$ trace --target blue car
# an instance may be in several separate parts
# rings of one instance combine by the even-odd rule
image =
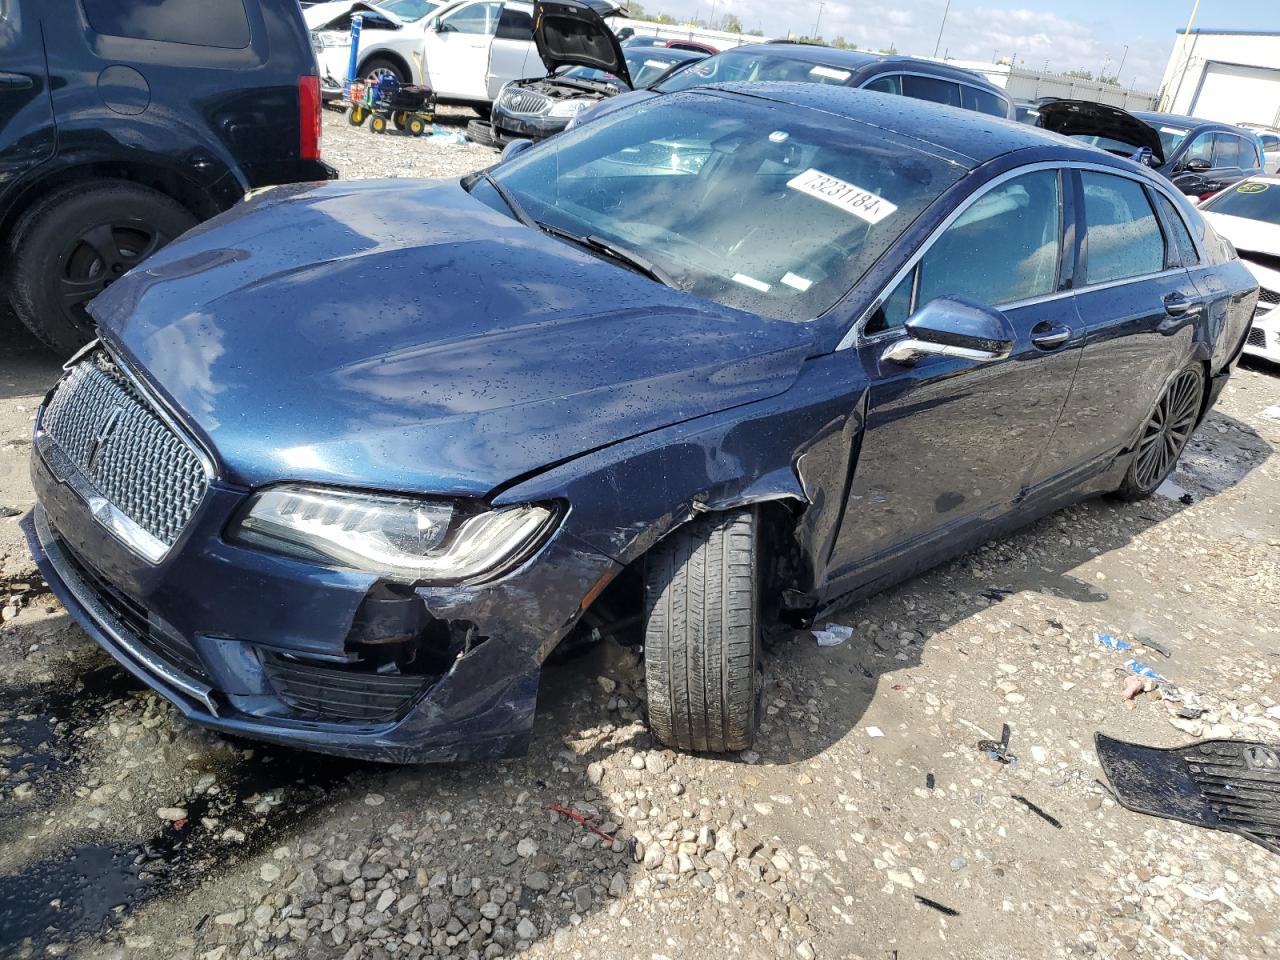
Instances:
[[[224,732],[322,751],[398,762],[513,755],[528,746],[543,663],[558,646],[610,635],[644,644],[648,722],[657,741],[687,750],[736,751],[752,744],[762,687],[761,626],[775,616],[802,623],[1064,505],[1098,493],[1145,498],[1163,481],[1226,381],[1249,326],[1257,288],[1248,271],[1169,181],[1139,166],[1030,127],[890,95],[810,84],[738,84],[672,94],[521,151],[462,181],[370,181],[282,187],[250,200],[175,241],[92,303],[101,340],[74,358],[38,413],[31,469],[39,503],[25,522],[32,550],[52,589],[98,643],[195,721]]]

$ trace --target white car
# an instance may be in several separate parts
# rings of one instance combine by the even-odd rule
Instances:
[[[474,106],[484,116],[506,82],[540,76],[546,72],[533,40],[533,3],[522,0],[460,0],[438,5],[428,0],[388,0],[373,7],[375,21],[383,14],[388,21],[401,21],[399,27],[371,27],[367,17],[362,27],[357,74],[362,77],[391,73],[403,82],[431,86],[440,102]],[[338,22],[336,29],[313,29],[313,44],[317,49],[323,85],[340,93],[350,59],[349,25],[351,12],[363,12],[372,5],[344,1],[334,4],[320,4],[306,11],[309,24],[317,7],[330,7],[328,22]],[[402,19],[426,6],[434,8],[412,21]],[[314,14],[316,22],[322,21],[326,14]]]
[[[1235,246],[1241,259],[1250,269],[1260,286],[1259,298],[1251,328],[1247,335],[1244,352],[1280,364],[1280,176],[1256,176],[1236,183],[1204,201],[1200,206],[1201,212],[1217,231]]]
[[[323,94],[327,100],[341,97],[349,66],[351,17],[357,13],[363,17],[357,72],[358,77],[393,76],[404,84],[423,82],[422,59],[428,20],[443,5],[435,0],[386,0],[378,4],[348,0],[331,0],[306,7],[303,12],[317,58]]]

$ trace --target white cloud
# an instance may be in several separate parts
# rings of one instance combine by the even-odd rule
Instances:
[[[1120,82],[1127,87],[1136,80],[1139,89],[1156,90],[1172,45],[1172,37],[1111,36],[1103,25],[1031,9],[999,9],[953,1],[938,51],[953,58],[986,61],[1016,55],[1019,64],[1033,69],[1067,70],[1080,69],[1098,73],[1109,60],[1108,72],[1115,73],[1126,43],[1130,45]],[[829,40],[839,36],[862,47],[882,49],[894,46],[900,53],[929,56],[934,51],[945,0],[896,0],[892,8],[863,3],[827,2],[822,7],[820,33]],[[789,30],[801,35],[810,33],[818,16],[818,0],[782,5],[773,0],[715,0],[715,18],[731,12],[749,29],[760,29],[773,36],[785,36]],[[677,16],[708,18],[712,12],[711,0],[645,0],[645,8],[649,13],[664,12]]]

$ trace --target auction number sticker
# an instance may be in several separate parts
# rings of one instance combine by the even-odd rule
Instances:
[[[1236,192],[1243,194],[1256,194],[1264,192],[1269,189],[1270,184],[1263,182],[1254,182],[1243,183],[1236,187]]]
[[[866,190],[816,169],[810,168],[787,182],[788,187],[831,204],[872,224],[878,223],[896,211],[896,205]]]

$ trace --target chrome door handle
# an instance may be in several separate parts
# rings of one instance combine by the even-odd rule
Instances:
[[[34,85],[32,77],[22,74],[0,71],[0,90],[22,90],[32,88]]]
[[[1165,297],[1163,301],[1164,309],[1170,316],[1197,315],[1200,311],[1200,306],[1194,301],[1187,298],[1181,294],[1174,293]]]
[[[1063,327],[1058,327],[1039,334],[1034,334],[1031,339],[1033,345],[1044,350],[1050,350],[1058,348],[1067,342],[1071,335],[1070,329]]]

